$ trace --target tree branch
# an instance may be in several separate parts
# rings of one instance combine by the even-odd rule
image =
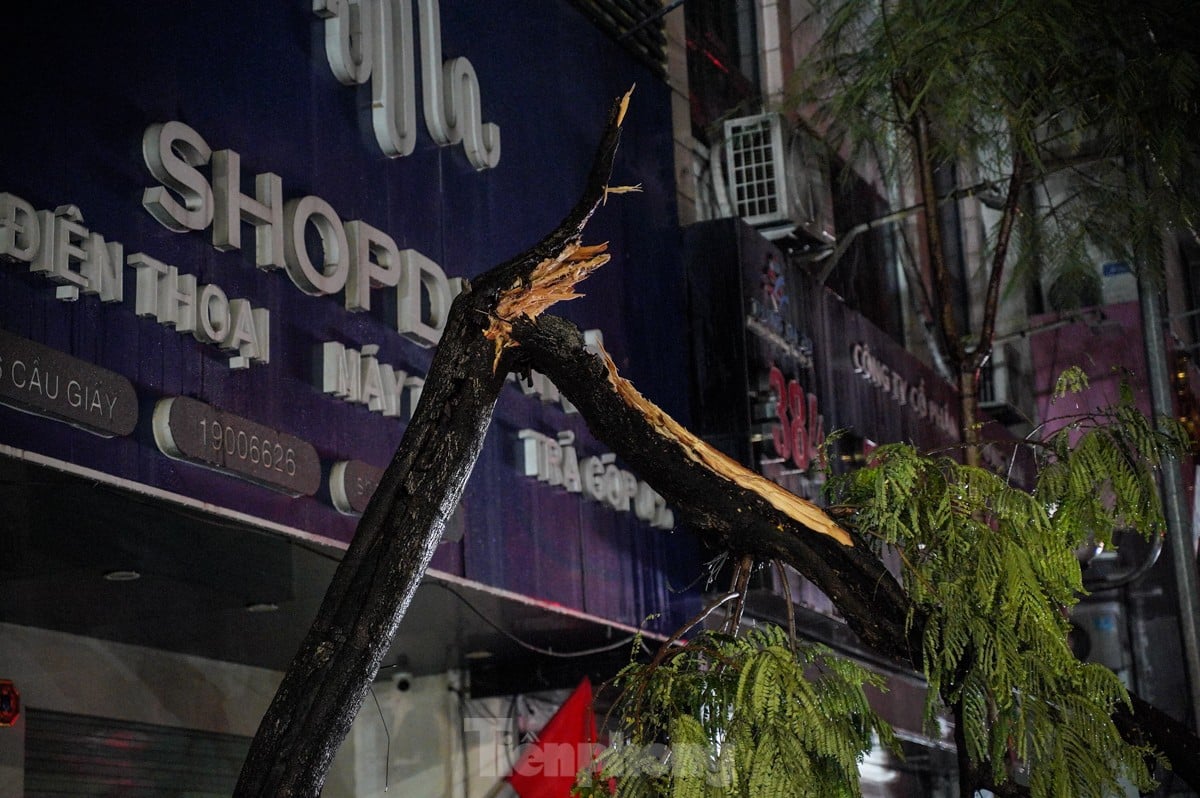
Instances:
[[[989,273],[979,340],[966,365],[972,371],[979,369],[991,351],[999,305],[999,298],[1010,241],[1019,209],[1025,160],[1020,150],[1016,150],[1013,155],[1012,171],[1001,212],[1001,218]]]
[[[939,207],[934,180],[933,146],[928,120],[920,108],[914,110],[911,128],[919,185],[924,212],[922,216],[931,265],[933,272],[932,278],[934,299],[936,304],[937,324],[947,356],[956,372],[961,372],[965,355],[954,313],[954,304],[949,271],[942,243],[941,225],[938,213]]]
[[[921,671],[921,619],[917,617],[910,628],[905,624],[911,603],[908,595],[866,545],[847,546],[773,507],[765,498],[701,464],[677,439],[663,433],[653,420],[662,410],[629,403],[612,383],[606,359],[587,351],[581,331],[562,318],[546,315],[537,320],[519,320],[512,328],[520,357],[549,378],[580,411],[592,432],[653,486],[676,511],[676,516],[714,547],[740,555],[751,554],[757,559],[775,558],[790,565],[820,588],[833,602],[846,623],[869,649],[903,667]],[[1200,737],[1134,695],[1134,713],[1120,708],[1114,717],[1123,736],[1133,742],[1149,741],[1171,761],[1175,774],[1197,790],[1200,786]],[[1018,785],[993,785],[991,789],[1014,795],[1025,794]],[[984,779],[987,765],[976,768],[976,778]]]
[[[594,432],[669,501],[681,520],[714,546],[743,557],[786,562],[825,591],[866,647],[905,667],[920,666],[921,618],[910,621],[910,598],[869,548],[856,541],[822,510],[740,466],[682,428],[620,378],[610,360],[587,352],[579,329],[542,311],[558,300],[574,297],[574,285],[607,259],[600,249],[580,246],[581,230],[606,194],[627,95],[614,109],[579,203],[555,231],[526,253],[482,275],[451,306],[447,327],[429,370],[420,403],[336,573],[315,620],[285,676],[252,744],[234,795],[238,798],[317,797],[337,748],[345,737],[420,580],[478,455],[508,366],[533,366],[551,378],[580,411]],[[1160,713],[1137,701],[1135,716],[1121,729],[1132,737],[1142,733],[1170,756],[1177,772],[1195,787],[1200,783],[1194,756],[1200,741],[1174,726],[1157,726]]]
[[[907,623],[908,600],[902,589],[874,554],[863,544],[848,546],[829,529],[833,522],[818,508],[786,493],[795,503],[776,507],[757,481],[738,481],[725,464],[716,470],[695,450],[706,445],[697,439],[664,434],[666,414],[643,399],[636,404],[614,383],[605,359],[588,352],[579,329],[558,317],[544,316],[537,321],[519,320],[512,328],[521,356],[550,379],[587,419],[590,430],[666,498],[678,518],[716,548],[762,560],[779,559],[790,564],[833,599],[856,634],[875,651],[897,662],[912,663],[919,648],[909,649]],[[730,460],[733,467],[751,474]]]

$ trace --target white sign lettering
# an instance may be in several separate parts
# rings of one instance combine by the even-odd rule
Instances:
[[[143,206],[166,228],[179,232],[204,230],[211,224],[214,248],[225,251],[241,248],[241,223],[249,223],[256,231],[255,265],[264,270],[283,268],[297,288],[310,295],[332,295],[344,291],[344,305],[350,311],[369,311],[372,288],[394,287],[397,298],[397,332],[424,348],[436,345],[444,329],[451,300],[462,288],[461,281],[449,279],[438,264],[415,249],[400,250],[391,236],[358,219],[344,223],[330,203],[312,194],[284,202],[280,177],[270,172],[256,175],[254,197],[241,193],[240,155],[232,150],[214,151],[198,133],[181,122],[169,122],[148,126],[143,138],[143,153],[148,169],[162,185],[148,188],[143,192]],[[13,248],[22,247],[26,225],[19,211],[13,211]],[[316,231],[322,253],[316,262],[305,240],[310,228]],[[211,165],[213,178],[211,184],[199,168]]]
[[[247,299],[230,299],[218,285],[198,283],[194,275],[180,274],[177,268],[139,252],[125,258],[123,244],[105,241],[101,235],[85,228],[81,211],[74,205],[63,205],[54,211],[34,209],[26,200],[8,193],[0,193],[0,257],[30,264],[28,269],[58,284],[55,295],[62,301],[75,301],[81,292],[97,296],[104,302],[118,302],[124,299],[124,266],[136,271],[135,312],[201,341],[235,353],[230,358],[230,368],[246,368],[252,363],[267,364],[270,356],[269,310],[252,307]]]
[[[414,45],[412,0],[313,0],[314,13],[324,19],[326,57],[335,76],[343,85],[359,85],[371,80],[373,132],[382,151],[391,158],[412,154],[416,144],[416,63]],[[496,124],[482,122],[479,81],[470,60],[460,56],[443,62],[439,0],[417,0],[420,33],[422,106],[428,132],[437,144],[445,146],[462,143],[467,158],[478,171],[495,167],[500,159],[500,131]]]
[[[31,272],[40,273],[59,285],[55,294],[59,300],[72,301],[78,299],[80,291],[97,296],[104,302],[120,301],[123,297],[123,246],[118,243],[105,241],[103,237],[85,228],[81,211],[75,205],[64,205],[53,211],[45,210],[37,211],[25,200],[9,193],[0,193],[0,256],[29,264]]]
[[[252,307],[247,299],[230,299],[218,285],[199,283],[194,275],[180,274],[175,266],[165,264],[143,253],[129,255],[128,263],[137,273],[136,284],[135,311],[139,316],[152,317],[160,324],[172,327],[180,334],[191,334],[196,340],[238,353],[230,359],[230,368],[244,368],[252,363],[267,364],[270,358],[270,314],[268,309]]]
[[[928,397],[923,378],[915,385],[873,353],[866,343],[854,343],[851,348],[851,359],[854,371],[901,407],[909,407],[920,419],[930,421],[943,432],[953,437],[958,436],[958,424],[953,409]]]
[[[329,340],[321,345],[319,363],[320,389],[346,402],[365,405],[369,410],[390,417],[410,418],[419,401],[425,380],[378,360],[378,345],[363,346],[360,351]],[[405,393],[409,399],[404,402]]]
[[[632,473],[615,466],[615,454],[609,453],[579,459],[574,444],[575,437],[573,431],[560,431],[556,439],[531,429],[521,429],[518,434],[521,445],[520,456],[524,475],[537,478],[541,482],[576,493],[619,512],[634,512],[637,517],[655,528],[671,530],[675,525],[673,513],[666,505],[665,499],[646,483],[638,480]]]

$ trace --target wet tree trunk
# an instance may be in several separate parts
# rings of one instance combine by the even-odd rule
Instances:
[[[981,438],[979,426],[979,371],[962,371],[959,376],[959,389],[960,421],[963,438],[963,462],[968,466],[980,467],[982,462],[980,448]]]
[[[333,758],[344,739],[417,588],[480,451],[511,357],[487,333],[505,297],[532,286],[536,268],[572,253],[588,219],[606,195],[612,161],[619,139],[621,105],[614,113],[588,179],[583,198],[555,231],[526,253],[483,274],[453,302],[443,336],[428,373],[422,397],[396,453],[359,524],[354,539],[334,575],[315,620],[285,674],[253,740],[234,794],[239,798],[319,795]]]
[[[333,757],[347,733],[434,552],[447,519],[453,511],[481,447],[502,382],[490,372],[494,348],[470,327],[468,316],[459,311],[446,332],[453,344],[440,349],[427,377],[425,391],[402,447],[390,464],[329,587],[319,613],[285,675],[252,743],[235,796],[318,796]]]

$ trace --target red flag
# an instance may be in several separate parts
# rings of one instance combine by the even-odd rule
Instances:
[[[569,798],[578,771],[591,763],[597,753],[595,716],[592,707],[592,691],[590,682],[586,677],[544,726],[537,740],[526,747],[507,779],[520,798]]]

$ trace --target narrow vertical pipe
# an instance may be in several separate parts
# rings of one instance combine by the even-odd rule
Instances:
[[[1180,628],[1191,700],[1193,729],[1200,730],[1200,604],[1197,591],[1196,558],[1184,505],[1185,498],[1181,483],[1179,459],[1172,455],[1163,463],[1161,483],[1168,541],[1178,596]],[[1143,322],[1148,377],[1153,412],[1156,417],[1169,417],[1173,415],[1172,399],[1159,292],[1146,267],[1138,268],[1138,290]]]

